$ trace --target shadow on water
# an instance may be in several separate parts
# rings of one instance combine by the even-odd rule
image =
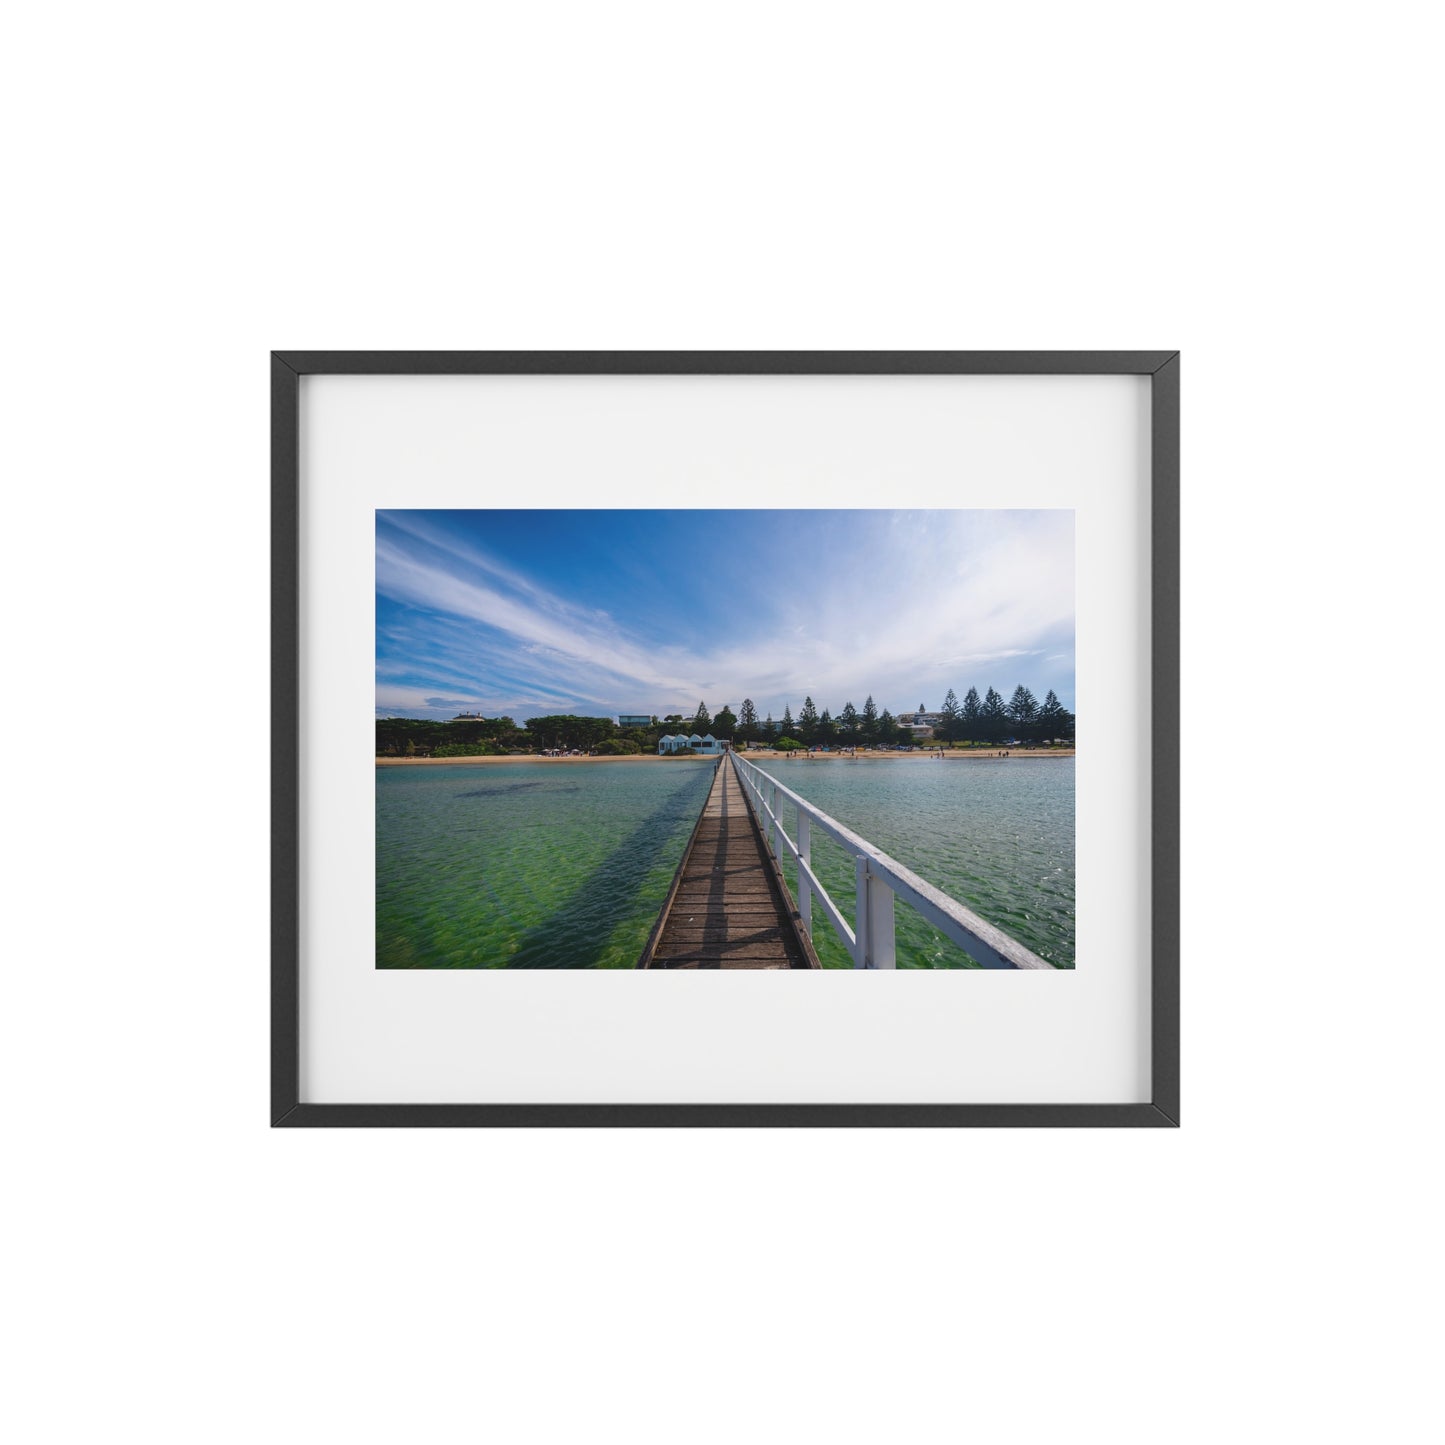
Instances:
[[[543,780],[515,782],[471,790],[454,794],[454,799],[486,798],[496,797],[547,786]],[[550,790],[557,793],[581,791],[577,785],[567,787],[555,787]]]
[[[700,797],[690,789],[671,798],[635,827],[545,920],[524,932],[507,968],[596,968],[616,927],[631,918],[655,915],[657,904],[640,907],[636,888],[616,885],[639,881],[670,854],[681,851],[673,830],[685,819],[694,818],[705,804],[713,775],[710,771]]]

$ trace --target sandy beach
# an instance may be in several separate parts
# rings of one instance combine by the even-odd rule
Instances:
[[[537,755],[428,758],[376,757],[377,767],[401,766],[496,765],[531,763],[564,766],[610,764],[644,764],[677,766],[689,763],[706,763],[713,760],[706,756],[674,758],[653,754],[619,756],[542,757]],[[938,749],[909,752],[860,752],[855,756],[848,753],[790,753],[753,749],[742,755],[752,761],[785,760],[800,766],[828,763],[916,763],[941,760]],[[944,749],[942,761],[1011,761],[1047,758],[1073,758],[1075,749],[1044,750]]]

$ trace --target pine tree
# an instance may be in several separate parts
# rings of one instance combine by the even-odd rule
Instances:
[[[1033,693],[1026,686],[1018,685],[1007,709],[1010,720],[1014,724],[1015,735],[1022,741],[1030,741],[1034,739],[1038,705]]]
[[[976,687],[970,687],[963,702],[960,714],[960,723],[962,736],[969,741],[982,741],[981,720],[981,706]]]
[[[800,740],[810,746],[818,740],[819,716],[815,705],[811,696],[807,696],[798,719]]]
[[[960,713],[960,706],[954,690],[949,688],[942,709],[943,714],[941,728],[945,741],[952,743],[958,736]]]
[[[1008,724],[1008,715],[1001,695],[991,685],[987,690],[980,712],[980,723],[984,741],[995,745],[1001,741],[1005,734]]]
[[[692,721],[692,731],[701,736],[706,736],[711,726],[711,717],[705,703],[700,701],[697,711]]]
[[[859,716],[853,704],[848,700],[840,714],[838,721],[838,731],[843,741],[850,744],[854,744],[858,741],[859,723]]]
[[[790,709],[790,705],[785,704],[785,709],[781,724],[781,736],[786,737],[794,737],[794,723]]]
[[[740,741],[745,743],[758,740],[758,722],[753,701],[749,698],[745,698],[740,710],[736,735]]]
[[[818,742],[822,744],[831,744],[836,740],[837,732],[837,727],[829,711],[825,708],[816,725],[816,737]]]
[[[1070,716],[1059,701],[1055,692],[1050,688],[1039,711],[1036,723],[1038,738],[1045,743],[1061,739],[1068,735],[1070,728],[1069,720]]]
[[[777,726],[772,718],[771,714],[769,711],[762,726],[762,736],[763,740],[769,743],[775,740],[778,735]]]
[[[861,730],[863,741],[870,744],[879,741],[880,727],[879,713],[871,693],[866,699],[862,715]]]
[[[893,746],[898,740],[898,726],[890,710],[885,708],[878,718],[875,735],[876,741],[885,746]]]

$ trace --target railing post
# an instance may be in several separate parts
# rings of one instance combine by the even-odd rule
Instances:
[[[874,876],[870,869],[868,880],[869,904],[869,952],[872,967],[878,969],[896,969],[895,922],[895,894],[886,879]]]
[[[896,969],[896,958],[894,916],[894,895],[886,880],[872,875],[867,855],[859,853],[856,857],[855,948],[855,967],[870,969]]]
[[[798,893],[800,917],[803,929],[811,937],[811,913],[812,889],[802,865],[811,863],[810,848],[810,819],[800,806],[797,810],[797,843],[801,861],[798,871]]]
[[[859,854],[855,856],[855,906],[854,929],[855,940],[853,954],[855,968],[867,968],[866,944],[868,925],[868,910],[869,900],[866,856]]]

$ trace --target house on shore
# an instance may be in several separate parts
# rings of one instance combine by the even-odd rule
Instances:
[[[674,753],[690,748],[695,753],[716,755],[729,750],[730,740],[718,740],[711,734],[701,737],[695,733],[691,735],[664,735],[660,740],[658,746],[659,755]]]
[[[934,736],[935,730],[943,721],[941,713],[914,712],[897,715],[896,722],[910,731],[915,742],[930,739]]]

